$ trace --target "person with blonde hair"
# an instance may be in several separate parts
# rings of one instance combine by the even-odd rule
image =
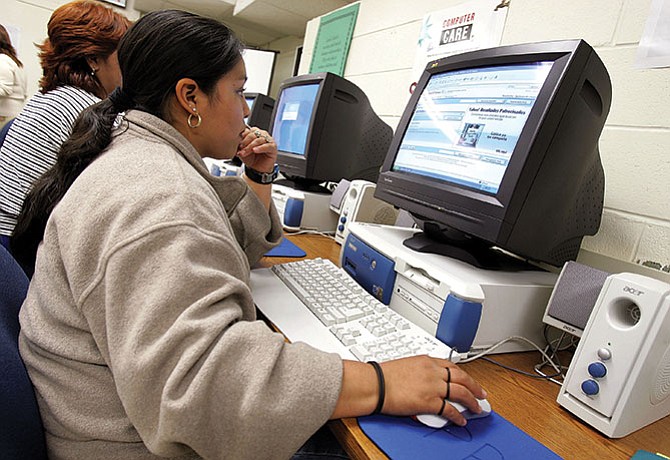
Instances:
[[[27,87],[26,76],[22,62],[19,60],[15,49],[11,42],[9,34],[4,26],[0,25],[0,128],[2,128],[8,121],[16,116],[23,106],[27,95]]]
[[[15,119],[0,151],[0,243],[7,247],[25,197],[35,180],[55,163],[57,151],[70,134],[74,121],[83,109],[101,100],[122,83],[116,51],[119,42],[131,23],[126,17],[96,1],[84,0],[67,3],[56,9],[51,16],[47,26],[47,38],[38,46],[42,72],[39,92],[30,99]]]

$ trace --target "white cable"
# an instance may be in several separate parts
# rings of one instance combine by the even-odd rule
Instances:
[[[548,364],[549,364],[555,369],[557,373],[562,374],[562,371],[553,361],[546,353],[546,352],[533,342],[528,339],[524,337],[518,336],[512,336],[502,340],[485,350],[480,353],[462,360],[460,360],[460,363],[466,363],[470,362],[487,355],[491,353],[501,346],[510,341],[515,340],[525,342],[529,344],[542,354]]]
[[[304,229],[294,232],[285,232],[286,237],[287,236],[298,235],[303,235],[305,234],[310,235],[310,234],[322,236],[331,239],[335,240],[334,235],[334,231],[332,235],[328,232],[324,232],[312,229]]]

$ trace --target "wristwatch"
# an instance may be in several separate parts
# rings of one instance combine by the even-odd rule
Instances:
[[[275,164],[272,172],[267,173],[258,171],[245,165],[244,170],[244,174],[252,181],[261,184],[272,184],[277,177],[279,173],[279,165]]]

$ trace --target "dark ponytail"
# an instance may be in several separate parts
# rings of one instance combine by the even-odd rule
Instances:
[[[33,185],[24,202],[10,241],[11,252],[28,276],[32,276],[37,248],[43,237],[47,220],[54,208],[62,198],[74,181],[89,164],[110,144],[112,127],[119,111],[108,98],[85,109],[79,116],[75,122],[71,136],[63,143],[58,153],[55,165],[44,173]]]
[[[215,20],[176,10],[165,10],[150,13],[139,19],[128,31],[119,43],[118,56],[123,82],[123,89],[118,88],[106,99],[84,110],[76,120],[71,136],[60,148],[55,165],[35,182],[24,203],[10,242],[12,253],[30,276],[33,272],[37,248],[43,237],[48,217],[81,172],[107,148],[111,141],[114,123],[119,113],[132,109],[142,110],[169,122],[169,104],[174,96],[175,85],[181,78],[193,78],[207,95],[213,94],[217,82],[239,62],[243,46],[226,26]]]

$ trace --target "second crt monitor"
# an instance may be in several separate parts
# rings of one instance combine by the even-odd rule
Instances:
[[[249,117],[245,118],[245,123],[250,126],[260,128],[269,131],[270,124],[275,102],[274,99],[266,95],[259,93],[245,93],[244,96],[250,111]]]
[[[424,231],[404,244],[418,251],[435,252],[457,257],[479,266],[495,266],[498,252],[488,249],[494,245],[523,258],[559,266],[577,256],[583,236],[595,234],[599,228],[603,206],[604,176],[598,149],[598,141],[611,104],[611,83],[604,65],[593,49],[582,39],[507,46],[460,54],[429,63],[424,71],[401,119],[378,180],[375,196],[411,213]]]
[[[363,179],[376,182],[382,162],[386,154],[393,135],[392,129],[378,117],[372,108],[366,95],[358,86],[344,78],[331,73],[319,73],[292,77],[282,82],[276,101],[271,131],[278,147],[278,161],[283,175],[294,182],[298,188],[325,182],[338,182],[342,179]]]

